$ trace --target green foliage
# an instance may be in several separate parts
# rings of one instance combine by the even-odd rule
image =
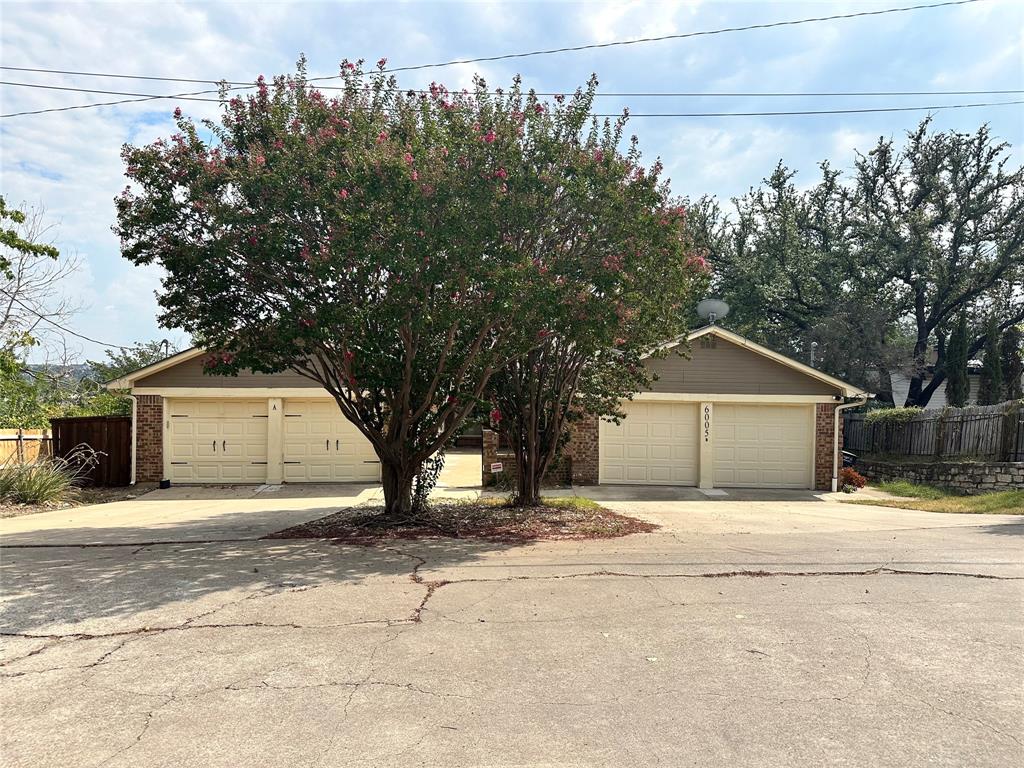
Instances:
[[[728,322],[739,331],[806,362],[812,342],[818,342],[818,366],[879,393],[881,401],[892,397],[889,372],[906,371],[911,379],[907,405],[924,406],[946,377],[944,332],[959,314],[996,313],[1000,331],[1024,320],[1024,255],[1024,169],[1009,166],[1010,146],[993,138],[985,125],[973,133],[934,132],[927,119],[909,133],[903,148],[884,138],[868,152],[856,155],[854,176],[840,183],[839,174],[824,163],[820,180],[806,191],[792,184],[793,172],[782,165],[759,187],[735,201],[735,213],[727,218],[713,201],[704,200],[693,206],[696,238],[707,245],[715,272],[715,287],[732,307]],[[981,327],[971,327],[967,340],[968,358],[980,351],[984,337]],[[934,354],[935,376],[924,381]]]
[[[553,302],[570,301],[578,314],[614,312],[614,300],[582,292],[570,297],[556,286],[560,280],[575,282],[573,254],[582,264],[620,256],[601,241],[612,234],[615,249],[632,240],[643,244],[656,219],[613,221],[611,212],[661,185],[657,175],[637,166],[634,152],[622,157],[615,145],[616,127],[589,122],[596,81],[555,104],[541,103],[515,79],[508,90],[495,93],[479,78],[472,92],[454,93],[435,83],[426,94],[401,90],[393,76],[363,73],[360,62],[345,62],[341,71],[341,90],[330,100],[306,82],[304,61],[295,75],[260,84],[254,95],[229,99],[220,123],[197,126],[179,115],[177,134],[146,147],[124,147],[123,156],[132,185],[117,199],[119,233],[125,257],[137,264],[160,264],[167,272],[159,298],[164,325],[185,330],[216,351],[206,362],[209,372],[230,375],[244,368],[267,372],[291,369],[323,385],[380,456],[388,513],[409,511],[412,481],[421,463],[447,443],[482,400],[490,376],[537,345],[541,318],[565,311]],[[608,269],[607,284],[619,282]]]
[[[904,424],[913,420],[923,409],[916,407],[899,407],[895,408],[885,408],[872,410],[867,413],[865,420],[867,424],[885,423],[894,424]]]
[[[1019,400],[1024,398],[1024,391],[1022,391],[1022,382],[1024,382],[1024,337],[1019,326],[1011,326],[1004,332],[1000,346],[1000,356],[1002,372],[1005,378],[1005,391],[1004,395],[1007,400]]]
[[[0,465],[0,501],[19,504],[41,504],[71,500],[75,497],[77,489],[90,469],[98,460],[99,454],[86,445],[79,445],[65,458],[42,457],[32,462],[22,463],[10,460]]]
[[[12,260],[9,250],[17,254],[46,257],[56,259],[59,254],[58,250],[50,245],[34,243],[22,237],[17,228],[8,228],[8,222],[18,225],[23,224],[26,219],[24,212],[12,208],[8,208],[3,196],[0,196],[0,276],[12,281],[14,275],[11,269]]]
[[[955,407],[963,407],[967,405],[970,393],[970,387],[968,375],[968,365],[969,359],[967,322],[965,313],[961,312],[957,319],[952,331],[946,352],[944,371],[946,376],[946,400],[948,405]]]
[[[993,405],[1003,401],[1003,378],[1002,363],[1000,355],[1000,333],[997,320],[994,315],[990,315],[985,331],[985,343],[983,357],[983,366],[980,378],[978,394],[978,405]]]

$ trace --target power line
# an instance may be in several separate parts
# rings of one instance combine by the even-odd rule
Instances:
[[[662,113],[630,113],[631,118],[677,118],[722,117],[785,116],[879,113],[911,111],[935,111],[943,109],[957,109],[1002,106],[1024,104],[1024,100],[1018,101],[990,102],[892,107],[880,107],[837,109],[734,112],[684,112]],[[131,94],[124,92],[108,91],[50,86],[37,86],[29,84],[0,81],[0,85],[8,85],[111,94],[145,96],[144,94]],[[618,118],[621,113],[593,113],[592,118]],[[196,97],[187,97],[193,101],[219,102],[219,99]],[[983,91],[978,93],[1020,93],[1024,91]],[[162,98],[159,96],[146,96],[146,98]],[[1,117],[9,117],[15,115],[5,115]]]
[[[581,51],[721,34],[829,21],[907,12],[918,10],[972,4],[984,0],[949,0],[936,3],[790,20],[635,39],[505,54],[493,56],[461,59],[435,63],[397,67],[382,70],[388,73],[419,70],[471,63],[486,62]],[[149,95],[140,98],[20,112],[0,116],[11,117],[107,106],[146,100],[183,98],[213,92],[207,91],[155,96]],[[250,90],[254,85],[237,81],[220,81],[148,76],[136,76],[132,79],[144,79],[177,82],[217,83],[221,82]],[[23,71],[127,78],[134,77],[115,73],[91,73],[49,69],[6,67],[2,68]],[[341,75],[332,75],[309,78],[309,82],[337,79]]]
[[[386,72],[402,72],[464,64],[523,58],[647,43],[762,29],[766,29],[804,24],[907,12],[918,10],[970,4],[984,0],[951,0],[944,2],[876,10],[764,23],[702,31],[598,43],[481,57],[452,60],[439,63],[397,67],[382,70]]]
[[[41,320],[71,335],[81,339],[101,346],[128,351],[132,349],[131,347],[103,342],[72,330],[48,317],[37,310],[29,306],[7,291],[0,289],[0,293],[4,293],[12,301],[17,304],[24,310],[34,315]]]
[[[698,92],[596,92],[594,97],[645,98],[712,98],[727,97],[731,98],[790,97],[866,97],[921,96],[984,95],[1012,95],[1024,93],[1024,89],[888,91],[756,92]],[[147,99],[174,98],[187,101],[220,102],[220,98],[206,98],[194,96],[169,96],[145,93],[6,81],[0,81],[0,85],[97,94],[143,97]],[[556,91],[546,92],[532,91],[536,96],[551,97],[567,95],[573,91]],[[398,88],[391,91],[399,93],[429,94],[428,89],[408,89]],[[346,86],[316,86],[320,90],[351,90]],[[496,96],[507,95],[507,91],[485,91],[487,95]],[[193,93],[218,93],[218,89]]]

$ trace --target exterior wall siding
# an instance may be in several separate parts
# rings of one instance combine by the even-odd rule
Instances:
[[[312,380],[297,373],[288,371],[272,374],[258,373],[246,370],[240,372],[238,376],[211,375],[204,373],[202,363],[205,356],[200,356],[134,381],[134,387],[190,387],[219,388],[276,387],[321,389],[320,385]]]
[[[135,449],[135,482],[157,482],[163,479],[163,406],[161,397],[153,395],[137,395],[136,400]]]
[[[712,394],[832,395],[839,393],[837,388],[727,340],[709,335],[694,340],[690,343],[689,358],[685,358],[671,350],[666,358],[649,359],[646,363],[647,368],[658,377],[649,391],[660,393]]]

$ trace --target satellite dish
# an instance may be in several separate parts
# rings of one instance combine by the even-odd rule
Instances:
[[[709,324],[714,324],[718,321],[726,317],[729,311],[729,305],[720,299],[708,298],[699,302],[697,306],[697,313],[700,318],[708,321]]]

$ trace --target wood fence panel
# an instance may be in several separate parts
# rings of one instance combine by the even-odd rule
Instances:
[[[907,422],[882,421],[868,422],[865,414],[844,414],[844,448],[856,452],[923,457],[931,456],[940,459],[963,457],[981,458],[996,461],[1024,461],[1024,410],[1013,401],[990,406],[974,406],[923,411]]]
[[[51,442],[48,430],[32,429],[13,429],[5,428],[0,430],[0,465],[11,460],[23,463],[35,461],[37,458],[51,455]]]
[[[90,470],[86,477],[88,483],[97,486],[124,486],[130,484],[131,462],[131,418],[122,416],[95,416],[51,419],[53,429],[54,455],[65,459],[78,445],[88,445],[100,454],[98,464]]]

